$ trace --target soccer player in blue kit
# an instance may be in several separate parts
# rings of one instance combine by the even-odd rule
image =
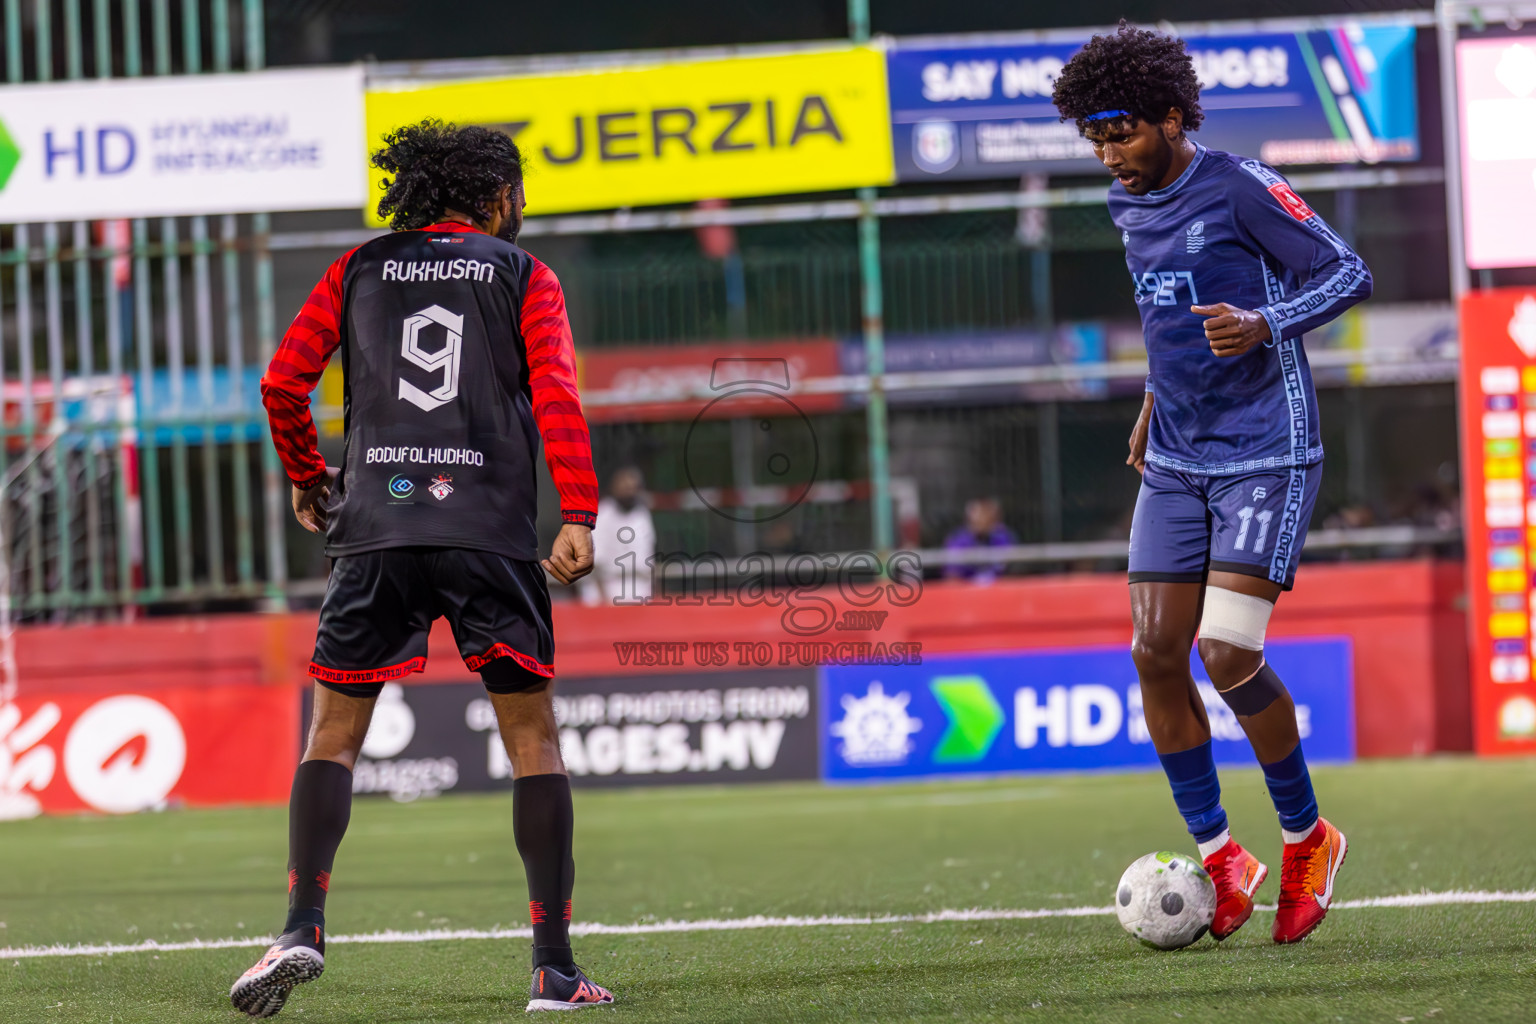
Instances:
[[[1361,258],[1268,165],[1206,148],[1189,137],[1202,121],[1198,78],[1182,40],[1122,24],[1116,33],[1095,37],[1064,66],[1052,95],[1062,120],[1072,119],[1114,179],[1107,205],[1125,248],[1150,364],[1143,409],[1131,436],[1128,462],[1144,474],[1132,524],[1129,573],[1136,663],[1148,728],[1182,814],[1217,888],[1218,903],[1211,933],[1224,939],[1247,921],[1268,868],[1231,838],[1221,801],[1207,716],[1188,663],[1196,641],[1207,674],[1244,729],[1259,761],[1284,834],[1281,888],[1272,936],[1277,943],[1299,942],[1326,916],[1346,847],[1344,834],[1319,816],[1291,697],[1263,655],[1266,629],[1276,599],[1293,586],[1298,558],[1318,493],[1323,459],[1315,393],[1301,337],[1371,295],[1371,277]]]

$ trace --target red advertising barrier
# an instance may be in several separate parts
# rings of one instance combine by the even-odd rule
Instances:
[[[800,394],[800,385],[810,378],[834,376],[840,373],[837,342],[829,339],[725,342],[699,345],[591,350],[578,356],[578,371],[587,417],[593,423],[647,421],[737,418],[745,416],[782,416],[834,411],[842,406],[842,396],[835,394]],[[675,400],[654,400],[651,395],[676,393]]]
[[[1536,589],[1533,585],[1536,545],[1536,289],[1513,288],[1471,292],[1461,300],[1461,356],[1462,463],[1470,620],[1472,700],[1476,749],[1482,753],[1536,753],[1536,686],[1532,670]]]
[[[310,614],[236,615],[58,628],[37,626],[17,632],[20,702],[0,709],[0,812],[27,804],[49,811],[136,809],[160,804],[281,803],[298,756],[299,714],[317,616]],[[844,594],[833,588],[796,592],[777,605],[726,600],[687,606],[587,607],[565,602],[556,607],[557,670],[570,692],[576,678],[794,668],[804,660],[906,658],[916,654],[1116,645],[1130,646],[1129,604],[1123,574],[1007,579],[985,587],[962,582],[928,582],[919,593],[898,588]],[[1304,565],[1297,590],[1280,601],[1269,633],[1276,637],[1349,637],[1354,657],[1357,756],[1399,756],[1471,748],[1464,566],[1454,562],[1417,561]],[[419,684],[472,681],[441,621],[432,634],[427,671],[402,682]],[[1499,683],[1496,692],[1528,693],[1530,688]]]
[[[284,800],[291,782],[299,717],[296,686],[210,685],[199,687],[155,687],[111,693],[62,692],[55,695],[24,695],[15,703],[0,706],[0,818],[82,811],[125,813],[172,805],[270,804]]]

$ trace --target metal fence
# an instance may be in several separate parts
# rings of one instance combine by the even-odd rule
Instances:
[[[692,486],[679,457],[688,423],[603,423],[593,429],[599,476],[631,462],[647,469],[662,551],[921,549],[936,558],[969,497],[997,496],[1021,546],[1007,555],[1015,568],[1108,568],[1117,564],[1137,479],[1121,462],[1143,369],[1125,362],[932,375],[883,373],[883,336],[1044,327],[1091,304],[1106,279],[1118,282],[1119,244],[1103,212],[1103,186],[1043,188],[924,195],[898,189],[810,201],[546,218],[527,223],[528,247],[551,246],[550,260],[566,282],[580,346],[678,345],[732,338],[836,337],[863,340],[869,372],[806,382],[811,390],[844,395],[844,409],[812,417],[819,453],[818,484],[790,516],[744,527],[679,497]],[[287,483],[268,440],[255,382],[302,293],[276,284],[330,258],[374,233],[360,229],[273,232],[269,215],[251,215],[0,227],[0,376],[5,386],[0,517],[0,588],[30,620],[219,607],[279,607],[291,596],[313,596],[326,568],[317,546],[290,521]],[[1354,509],[1314,550],[1354,550],[1365,529],[1392,528],[1441,546],[1454,537],[1429,507],[1454,496],[1454,366],[1443,361],[1421,367],[1425,384],[1410,388],[1342,387],[1322,396],[1331,468],[1318,523]],[[4,0],[7,82],[261,67],[262,2],[214,3],[124,0]],[[1420,188],[1441,192],[1437,167],[1301,174],[1297,187],[1313,195]],[[739,423],[711,424],[705,486],[742,488]],[[701,254],[694,230],[726,225],[739,233],[733,254],[721,260]],[[1392,552],[1417,542],[1393,532],[1371,543]],[[1325,353],[1344,366],[1372,357],[1358,353]],[[338,411],[320,395],[316,414],[333,423]],[[914,392],[941,387],[945,396],[913,399]]]
[[[18,612],[27,617],[60,617],[159,604],[281,598],[286,577],[284,481],[270,445],[261,441],[259,402],[247,383],[275,346],[272,260],[265,244],[271,218],[259,215],[0,226],[0,376],[5,380],[0,547]],[[5,80],[9,83],[232,71],[263,66],[262,0],[170,3],[166,0],[4,1]]]

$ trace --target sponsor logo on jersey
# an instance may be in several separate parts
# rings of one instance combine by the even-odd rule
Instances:
[[[1314,212],[1291,188],[1288,184],[1281,182],[1270,186],[1267,190],[1293,218],[1299,221],[1305,221],[1315,216]]]
[[[1197,220],[1188,226],[1186,230],[1186,253],[1191,254],[1197,254],[1202,251],[1206,240],[1204,233],[1205,226],[1203,220]]]
[[[1254,487],[1252,494],[1252,500],[1256,502],[1264,499],[1267,495],[1267,489],[1262,486]]]
[[[451,483],[452,477],[444,473],[433,477],[428,489],[434,498],[441,501],[454,492]]]
[[[388,486],[389,493],[396,498],[407,498],[414,492],[415,486],[414,482],[402,475],[395,475],[390,480]]]

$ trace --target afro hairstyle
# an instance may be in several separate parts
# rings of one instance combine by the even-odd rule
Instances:
[[[1137,29],[1122,19],[1115,34],[1095,36],[1066,63],[1056,81],[1052,98],[1062,121],[1075,120],[1080,133],[1091,123],[1093,114],[1111,110],[1125,110],[1138,121],[1161,122],[1173,106],[1182,110],[1185,130],[1197,130],[1204,119],[1199,102],[1199,82],[1190,56],[1182,39],[1148,30]]]
[[[504,185],[521,186],[524,159],[514,141],[501,131],[474,125],[462,127],[430,118],[416,124],[402,126],[384,137],[384,147],[372,154],[371,163],[391,176],[382,180],[384,194],[377,204],[378,213],[395,231],[417,229],[439,222],[448,208],[482,219]]]

